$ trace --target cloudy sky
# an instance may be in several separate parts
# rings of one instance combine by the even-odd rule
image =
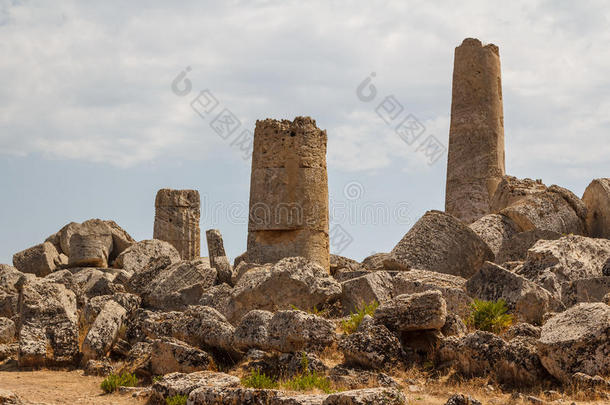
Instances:
[[[155,192],[161,187],[199,189],[203,200],[201,229],[220,228],[231,258],[245,250],[250,165],[236,139],[242,131],[253,131],[256,119],[310,115],[328,132],[328,165],[334,252],[360,259],[374,252],[389,251],[427,209],[443,209],[446,153],[434,162],[419,146],[425,140],[447,145],[449,121],[453,51],[466,36],[499,45],[502,64],[507,172],[520,177],[541,178],[545,183],[566,186],[580,196],[592,178],[610,176],[610,8],[601,1],[554,1],[468,2],[404,1],[191,1],[93,2],[0,0],[0,262],[11,263],[12,254],[42,241],[66,223],[96,217],[115,220],[137,239],[152,238]],[[407,145],[375,111],[380,102],[391,96],[426,128],[418,141]],[[209,125],[221,108],[232,112],[242,125],[225,140]],[[190,105],[206,89],[220,104],[210,115],[197,114]],[[357,97],[356,88],[371,74],[377,97],[367,102]],[[185,79],[172,89],[172,81],[188,68]]]

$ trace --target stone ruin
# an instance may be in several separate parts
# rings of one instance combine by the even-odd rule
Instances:
[[[580,198],[565,188],[505,175],[500,74],[498,47],[468,38],[456,49],[447,178],[446,211],[427,211],[388,253],[375,253],[361,262],[329,253],[326,135],[310,117],[279,121],[269,119],[256,122],[252,165],[247,251],[230,264],[219,229],[206,231],[209,258],[200,258],[200,198],[197,190],[158,190],[153,240],[136,241],[114,222],[97,219],[69,223],[40,244],[14,254],[12,266],[0,264],[0,367],[81,367],[87,375],[134,373],[146,387],[133,389],[134,395],[150,396],[150,404],[165,403],[171,397],[188,397],[188,404],[233,403],[315,405],[404,404],[425,394],[435,376],[483,377],[496,394],[495,403],[566,403],[570,391],[607,402],[610,397],[610,178],[595,179]],[[315,374],[329,387],[346,391],[302,394],[256,387],[238,377],[261,371],[278,382]],[[504,301],[515,323],[498,330],[475,325],[473,314],[473,300]],[[481,404],[468,396],[455,394],[444,405]],[[426,373],[405,382],[405,370],[412,374],[425,368]],[[370,307],[366,316],[353,316],[365,303]],[[520,394],[522,390],[540,392],[544,399]],[[0,388],[0,404],[7,397]]]
[[[448,156],[445,211],[467,223],[471,223],[490,212],[491,199],[505,172],[503,107],[499,48],[492,44],[483,46],[478,39],[468,38],[455,49]]]
[[[198,190],[182,190],[162,189],[157,192],[155,203],[155,213],[153,238],[168,242],[177,249],[182,259],[187,260],[191,260],[200,257],[200,198]]]
[[[318,129],[315,121],[308,117],[297,117],[292,121],[284,120],[280,121],[269,119],[257,121],[254,136],[254,143],[250,189],[250,204],[247,247],[248,261],[262,263],[278,262],[281,258],[299,256],[304,257],[328,270],[330,266],[329,243],[328,182],[327,178],[326,155],[327,136],[325,131]]]

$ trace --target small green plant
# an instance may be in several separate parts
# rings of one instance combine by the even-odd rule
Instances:
[[[166,405],[186,405],[188,397],[187,395],[176,395],[166,398]]]
[[[356,309],[356,313],[352,312],[347,320],[343,320],[341,326],[342,330],[347,334],[351,334],[355,332],[366,314],[372,316],[379,305],[378,301],[374,301],[367,304],[363,303],[358,307]]]
[[[324,376],[318,375],[316,371],[307,372],[298,374],[291,379],[286,381],[284,384],[285,387],[291,390],[298,391],[309,391],[314,389],[318,389],[326,393],[332,393],[331,385],[330,381]]]
[[[327,312],[327,310],[321,310],[316,307],[318,306],[313,306],[312,308],[303,310],[292,304],[290,306],[292,310],[302,311],[311,314],[319,316],[324,316]]]
[[[123,386],[128,387],[132,387],[137,386],[138,382],[137,378],[134,374],[126,373],[119,374],[112,374],[102,381],[101,388],[104,392],[109,393],[116,391],[119,387]]]
[[[258,370],[252,370],[248,376],[241,379],[241,384],[246,387],[250,388],[263,389],[273,389],[278,388],[279,384],[275,379],[262,373]]]
[[[496,301],[486,301],[475,299],[471,306],[471,313],[468,322],[475,328],[480,330],[492,332],[497,334],[507,329],[513,322],[513,316],[508,313],[508,309],[505,301],[501,299]]]
[[[330,393],[332,392],[330,380],[323,376],[318,375],[316,371],[309,371],[309,360],[305,352],[303,352],[300,363],[301,367],[301,373],[286,381],[282,384],[288,389],[296,391],[309,391],[314,389],[318,389],[326,393]]]
[[[152,378],[152,383],[155,383],[160,381],[161,379],[162,381],[163,375],[157,375]]]

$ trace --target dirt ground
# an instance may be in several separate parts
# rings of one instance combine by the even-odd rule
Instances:
[[[39,370],[37,371],[0,371],[0,389],[8,390],[16,394],[25,402],[29,404],[114,404],[118,405],[131,404],[146,404],[146,399],[134,398],[131,393],[117,393],[105,395],[99,387],[103,377],[83,376],[83,370],[63,371]],[[408,389],[404,390],[409,405],[444,405],[451,394],[457,392],[470,393],[484,404],[502,405],[507,404],[532,404],[528,401],[511,401],[509,394],[492,393],[466,386],[438,387],[420,387],[421,392],[412,392]],[[607,401],[577,401],[573,402],[579,405],[608,405]],[[562,403],[568,405],[572,403],[572,399],[564,398]]]
[[[37,371],[0,371],[0,388],[13,392],[23,400],[35,404],[115,404],[119,405],[128,404],[145,404],[145,400],[134,398],[129,394],[117,394],[105,395],[100,388],[103,377],[84,376],[82,370],[70,371],[58,371],[41,370]]]

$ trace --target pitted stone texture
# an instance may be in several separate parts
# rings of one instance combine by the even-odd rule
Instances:
[[[0,264],[0,316],[8,318],[17,321],[19,311],[18,307],[19,293],[19,280],[23,278],[35,278],[34,274],[26,274],[19,271],[14,267],[4,264]]]
[[[541,324],[544,314],[551,311],[563,309],[563,305],[547,291],[535,283],[521,276],[488,261],[479,271],[468,280],[466,287],[469,295],[480,300],[491,301],[504,300],[511,311],[522,321],[535,324]]]
[[[374,317],[376,324],[382,324],[392,331],[397,332],[404,332],[433,329],[437,330],[442,328],[446,322],[447,310],[445,300],[443,299],[440,291],[429,291],[421,293],[400,295],[396,297],[391,301],[378,307],[375,312]]]
[[[333,323],[321,317],[301,311],[295,310],[290,310],[286,311],[279,311],[275,313],[269,322],[268,327],[268,331],[269,339],[268,348],[282,352],[294,352],[306,349],[317,351],[321,351],[332,344],[336,339],[335,327]]]
[[[12,343],[15,337],[16,330],[16,326],[14,322],[9,319],[4,317],[0,317],[0,344]]]
[[[94,321],[85,338],[82,345],[83,361],[85,363],[89,360],[95,360],[103,357],[108,353],[118,336],[121,327],[127,315],[127,311],[121,306],[113,300],[109,300],[104,306]]]
[[[594,277],[574,280],[566,284],[562,285],[562,300],[565,305],[569,307],[581,302],[603,302],[604,296],[610,293],[610,276],[603,276],[601,277]]]
[[[70,240],[69,267],[95,267],[104,268],[108,267],[109,258],[112,251],[112,234],[109,232],[105,234],[84,234],[76,233],[71,236]]]
[[[320,309],[326,303],[332,300],[338,299],[341,293],[341,286],[320,266],[301,257],[285,258],[274,265],[266,265],[249,270],[241,277],[234,287],[231,301],[227,316],[231,322],[238,322],[244,314],[254,309],[260,309],[274,311],[281,309],[289,309],[292,305],[305,310]]]
[[[470,228],[486,242],[496,257],[507,240],[508,240],[519,232],[518,226],[511,220],[503,215],[495,214],[489,214],[480,218],[471,224],[470,223]]]
[[[241,383],[239,378],[228,374],[210,371],[199,371],[188,374],[176,372],[166,375],[152,385],[152,398],[162,402],[169,397],[179,395],[188,395],[193,391],[201,387],[238,387]]]
[[[592,181],[584,192],[582,199],[587,208],[587,215],[586,222],[588,235],[592,237],[610,239],[610,178],[600,178]]]
[[[166,256],[172,264],[180,261],[180,255],[176,249],[170,243],[155,239],[137,242],[120,254],[114,262],[113,267],[123,269],[132,273],[137,273],[149,265],[150,259],[157,259]]]
[[[208,256],[212,264],[214,258],[220,256],[226,256],[222,235],[218,229],[210,229],[206,231],[206,237],[208,249]]]
[[[449,140],[445,210],[468,224],[490,212],[490,201],[505,172],[503,113],[500,60],[498,47],[492,44],[483,46],[478,39],[467,38],[455,50],[450,131]]]
[[[518,267],[515,272],[539,284],[560,299],[562,294],[562,284],[579,279],[602,276],[602,268],[607,259],[610,258],[610,240],[590,238],[573,235],[569,235],[556,240],[550,241],[540,240],[528,251],[526,260],[523,265]]]
[[[355,312],[364,305],[368,305],[374,302],[379,304],[388,302],[392,297],[393,280],[391,275],[383,270],[376,272],[372,272],[366,275],[348,280],[341,283],[342,289],[341,301],[343,310],[347,314]]]
[[[546,191],[548,187],[539,180],[534,180],[527,178],[523,179],[519,179],[513,176],[505,175],[502,179],[493,195],[490,208],[492,213],[496,213],[510,206],[515,204],[531,195]]]
[[[204,351],[189,345],[176,339],[168,338],[164,338],[153,341],[151,355],[151,371],[153,375],[163,375],[175,372],[188,373],[207,369],[212,363],[212,359],[210,355]]]
[[[503,263],[517,261],[524,261],[527,255],[527,251],[539,240],[558,240],[562,235],[556,232],[544,230],[535,229],[528,231],[520,232],[504,241],[496,255],[495,263]]]
[[[23,367],[34,366],[34,367],[73,364],[79,352],[76,296],[62,284],[53,283],[43,279],[25,281],[20,288],[19,305],[21,326],[19,336],[19,365]]]
[[[244,315],[244,316],[235,330],[234,339],[235,346],[240,350],[246,351],[251,348],[258,348],[263,350],[267,347],[269,339],[269,324],[273,316],[272,312],[261,310],[253,310]]]
[[[468,330],[467,326],[459,316],[455,314],[448,312],[444,326],[441,328],[441,332],[445,337],[454,336],[462,336],[467,334]]]
[[[529,195],[525,198],[500,211],[500,214],[507,216],[524,231],[536,229],[556,232],[562,234],[570,234],[585,235],[585,217],[579,216],[579,212],[574,209],[573,201],[577,200],[581,203],[576,196],[572,195],[569,191],[552,185],[547,191]]]
[[[456,218],[446,213],[438,211],[428,211],[409,231],[394,248],[391,253],[400,261],[413,268],[429,270],[468,278],[480,268],[486,260],[491,262],[494,258],[494,254],[485,242],[471,229]]]
[[[463,337],[451,337],[444,339],[436,353],[438,364],[442,367],[454,367],[460,374],[470,377],[490,377],[499,383],[517,387],[527,387],[536,386],[549,377],[542,365],[536,351],[535,341],[531,338],[518,338],[508,342],[489,332],[477,331]]]
[[[191,260],[200,258],[200,229],[199,225],[200,215],[200,198],[198,190],[182,190],[162,189],[158,191],[155,201],[155,218],[153,235],[154,239],[162,240],[170,243],[176,248],[183,260]]]
[[[292,121],[284,120],[280,121],[268,119],[257,122],[255,127],[250,193],[250,209],[248,231],[248,261],[260,263],[274,263],[286,257],[302,256],[318,264],[329,272],[328,183],[326,165],[326,132],[317,128],[315,121],[308,117],[297,117]]]
[[[144,305],[152,308],[164,310],[179,310],[198,303],[204,291],[216,284],[217,276],[216,270],[209,267],[202,259],[198,259],[170,264],[166,256],[159,263],[155,262],[135,275],[129,280],[128,287],[130,291],[139,294],[142,298]]]
[[[416,269],[405,272],[401,272],[395,276],[392,281],[393,286],[392,293],[394,297],[404,294],[422,293],[427,291],[436,290],[440,291],[447,305],[447,311],[465,317],[470,313],[470,306],[472,299],[467,295],[465,287],[467,279],[457,276],[430,271]]]
[[[347,364],[376,369],[382,369],[388,366],[395,366],[403,357],[400,340],[383,325],[374,325],[366,327],[360,327],[356,332],[341,338],[338,347],[343,354]]]
[[[446,405],[482,405],[481,402],[475,399],[470,396],[462,394],[453,394],[448,400],[445,404]]]
[[[610,306],[600,303],[582,303],[552,317],[543,325],[537,347],[541,361],[548,372],[561,381],[569,382],[573,373],[580,372],[593,376],[598,375],[608,375],[610,371]]]
[[[59,253],[53,244],[49,242],[45,242],[43,243],[17,253],[13,255],[13,264],[20,272],[36,274],[36,276],[43,277],[56,270],[60,262]]]

